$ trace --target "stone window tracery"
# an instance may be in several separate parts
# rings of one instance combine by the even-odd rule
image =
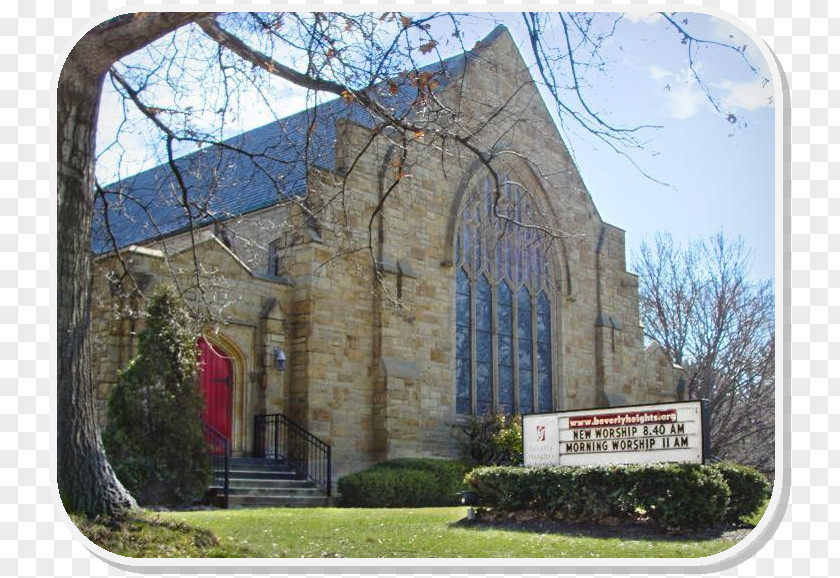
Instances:
[[[455,246],[456,328],[455,374],[456,414],[524,413],[550,411],[554,409],[552,378],[552,269],[549,257],[550,237],[545,230],[546,222],[529,193],[503,175],[497,215],[494,211],[495,185],[489,177],[472,191],[464,204]]]

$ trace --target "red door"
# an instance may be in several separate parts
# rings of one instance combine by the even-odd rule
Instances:
[[[231,414],[233,377],[231,361],[218,346],[212,345],[203,339],[199,339],[200,359],[200,381],[205,400],[205,406],[203,416],[204,422],[212,427],[227,438],[231,438]]]

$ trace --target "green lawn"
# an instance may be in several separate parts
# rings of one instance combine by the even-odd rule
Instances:
[[[334,508],[222,510],[160,513],[160,521],[183,523],[190,527],[208,530],[218,538],[221,549],[216,555],[235,555],[228,552],[249,552],[251,557],[316,557],[453,558],[470,557],[481,558],[504,557],[538,558],[617,557],[704,557],[723,551],[737,543],[734,539],[718,539],[658,537],[643,539],[622,537],[619,527],[614,530],[615,537],[594,537],[573,532],[563,534],[455,524],[466,516],[466,507],[398,509],[340,509]]]

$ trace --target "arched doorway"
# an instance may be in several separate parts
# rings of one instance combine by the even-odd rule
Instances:
[[[205,401],[204,411],[202,416],[205,423],[229,440],[232,432],[233,369],[230,357],[218,346],[200,338],[198,342],[200,353],[200,359],[199,380]]]

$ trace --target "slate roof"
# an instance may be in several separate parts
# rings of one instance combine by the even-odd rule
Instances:
[[[371,128],[378,122],[361,106],[338,98],[228,139],[221,146],[213,145],[177,159],[176,164],[187,188],[194,226],[204,225],[271,206],[282,199],[305,193],[307,166],[315,166],[330,170],[334,169],[335,119],[345,118]],[[115,249],[107,229],[112,233],[118,248],[139,244],[186,230],[191,222],[181,200],[181,190],[170,167],[164,164],[103,187],[105,195],[96,199],[91,247],[96,255]],[[378,99],[401,116],[410,115],[418,97],[418,88],[403,77],[395,95],[385,88],[377,90]],[[419,70],[434,72],[440,89],[463,73],[465,64],[472,53],[468,51]],[[485,43],[505,30],[500,26],[481,42]],[[237,149],[256,156],[244,156]],[[314,127],[307,143],[310,126]]]

